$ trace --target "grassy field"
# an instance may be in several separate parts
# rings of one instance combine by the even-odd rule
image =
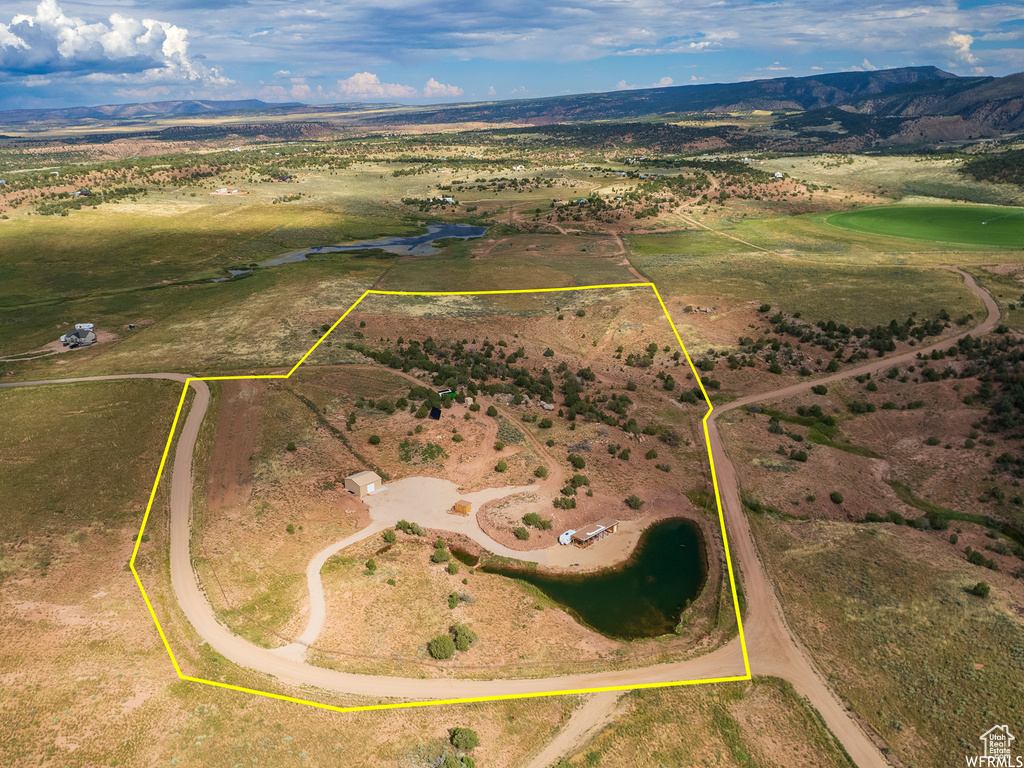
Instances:
[[[842,697],[881,734],[903,765],[943,765],[953,755],[978,754],[978,736],[997,722],[1009,724],[1012,730],[1024,727],[1024,704],[1020,683],[1024,669],[1024,630],[1019,619],[1020,587],[1011,577],[968,564],[942,543],[948,532],[924,532],[882,524],[860,525],[830,522],[801,523],[751,516],[772,579],[778,584],[789,621]],[[982,599],[967,592],[980,579],[992,584],[992,596]]]
[[[1024,209],[983,206],[908,206],[870,208],[833,214],[824,219],[827,224],[845,229],[894,237],[945,243],[958,243],[991,247],[1003,247],[1019,249],[1024,239]]]
[[[4,514],[0,516],[0,541],[14,543],[28,530],[45,531],[54,546],[72,537],[77,544],[82,528],[116,526],[140,520],[152,480],[151,465],[158,460],[181,388],[177,382],[144,380],[66,384],[58,386],[0,390],[0,485],[3,489]]]
[[[665,766],[722,766],[778,768],[847,768],[853,765],[839,749],[812,709],[785,682],[769,678],[757,678],[752,682],[633,692],[626,695],[624,715],[577,752],[558,764],[557,768],[575,768],[579,766],[635,766],[639,768],[661,768]]]
[[[832,319],[852,326],[886,324],[893,319],[904,320],[912,311],[923,317],[934,317],[944,308],[955,318],[970,313],[980,318],[984,310],[982,303],[964,287],[961,277],[945,270],[797,262],[758,252],[712,255],[689,252],[679,247],[673,254],[668,243],[661,247],[662,254],[649,253],[655,248],[647,240],[647,254],[631,257],[634,266],[656,283],[663,294],[704,297],[699,303],[709,303],[708,299],[736,302],[770,303],[788,313],[801,312],[804,318],[813,321]]]

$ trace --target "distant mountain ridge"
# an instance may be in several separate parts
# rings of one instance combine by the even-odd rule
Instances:
[[[1000,77],[961,77],[932,66],[766,79],[735,83],[686,85],[540,98],[422,106],[352,103],[328,105],[306,105],[295,102],[273,104],[254,99],[230,101],[188,100],[73,108],[0,112],[0,127],[97,121],[131,121],[138,125],[149,119],[213,115],[234,116],[257,123],[234,132],[254,136],[264,129],[258,122],[262,116],[293,116],[293,129],[302,135],[301,125],[322,116],[336,125],[378,126],[438,123],[514,123],[535,125],[616,120],[625,121],[651,116],[759,110],[801,112],[800,120],[790,122],[808,127],[840,122],[847,130],[864,131],[872,140],[898,144],[987,137],[1024,129],[1024,73]],[[329,131],[330,123],[320,122],[317,131]],[[192,126],[190,135],[199,137],[200,126]],[[176,136],[184,138],[187,126],[183,124]],[[279,124],[272,132],[280,133],[284,130]]]
[[[184,100],[112,105],[77,107],[58,109],[31,109],[0,111],[0,123],[9,125],[58,120],[85,120],[92,119],[103,120],[180,115],[192,116],[230,112],[258,112],[276,109],[300,107],[304,105],[297,102],[273,104],[254,99],[226,101],[206,100]]]

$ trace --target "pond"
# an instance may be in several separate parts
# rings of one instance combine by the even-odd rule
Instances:
[[[317,246],[284,254],[262,262],[258,265],[266,267],[307,260],[310,255],[370,249],[378,249],[398,255],[431,255],[438,251],[430,244],[435,241],[449,238],[470,239],[482,237],[487,231],[487,227],[453,223],[436,223],[428,226],[425,234],[408,237],[387,237],[343,246],[333,245]]]
[[[700,595],[706,576],[706,565],[702,532],[696,524],[680,518],[655,523],[645,531],[632,558],[620,567],[588,575],[564,576],[484,566],[483,570],[528,582],[561,605],[580,622],[608,636],[624,639],[655,637],[673,632],[688,602]]]

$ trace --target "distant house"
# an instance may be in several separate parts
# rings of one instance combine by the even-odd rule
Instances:
[[[454,513],[465,516],[470,515],[472,510],[472,503],[464,499],[455,503],[454,508]]]
[[[448,388],[443,388],[445,389],[437,390],[437,394],[443,398],[446,397],[455,397],[456,393],[452,389]]]
[[[778,171],[774,173],[774,178],[780,179],[784,178],[784,173],[780,171]]]
[[[372,493],[381,488],[381,478],[377,473],[370,471],[361,471],[345,478],[345,489],[361,498]]]
[[[93,195],[90,189],[83,188],[79,190],[75,193],[75,197],[87,197]]]
[[[73,348],[90,345],[96,342],[97,337],[93,330],[81,329],[76,329],[65,334],[60,337],[60,341],[66,346]]]

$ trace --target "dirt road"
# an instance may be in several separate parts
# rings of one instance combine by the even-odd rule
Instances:
[[[232,662],[271,675],[288,684],[378,698],[434,700],[473,697],[499,697],[517,694],[598,687],[633,686],[643,683],[742,676],[743,664],[738,640],[707,655],[687,661],[630,670],[562,676],[543,679],[464,680],[458,679],[410,679],[342,673],[309,666],[247,642],[219,623],[200,586],[190,560],[190,538],[193,450],[211,397],[206,382],[191,381],[196,397],[182,428],[174,458],[171,488],[171,579],[179,607],[199,634],[217,651]],[[860,768],[884,768],[887,764],[878,749],[823,682],[806,651],[790,631],[762,564],[740,500],[737,476],[713,419],[708,420],[708,430],[732,552],[743,579],[748,611],[744,623],[752,672],[785,678],[811,702]],[[995,302],[966,273],[954,268],[964,279],[967,287],[984,301],[989,315],[979,326],[938,343],[821,378],[736,400],[715,410],[716,416],[749,403],[792,396],[809,389],[813,385],[878,371],[948,346],[969,333],[979,336],[993,330],[1000,316]],[[566,747],[607,715],[608,700],[595,698],[577,712],[555,741]],[[134,374],[48,381],[5,383],[2,388],[86,381],[157,378],[185,381],[182,374]],[[538,765],[546,749],[530,766]]]

